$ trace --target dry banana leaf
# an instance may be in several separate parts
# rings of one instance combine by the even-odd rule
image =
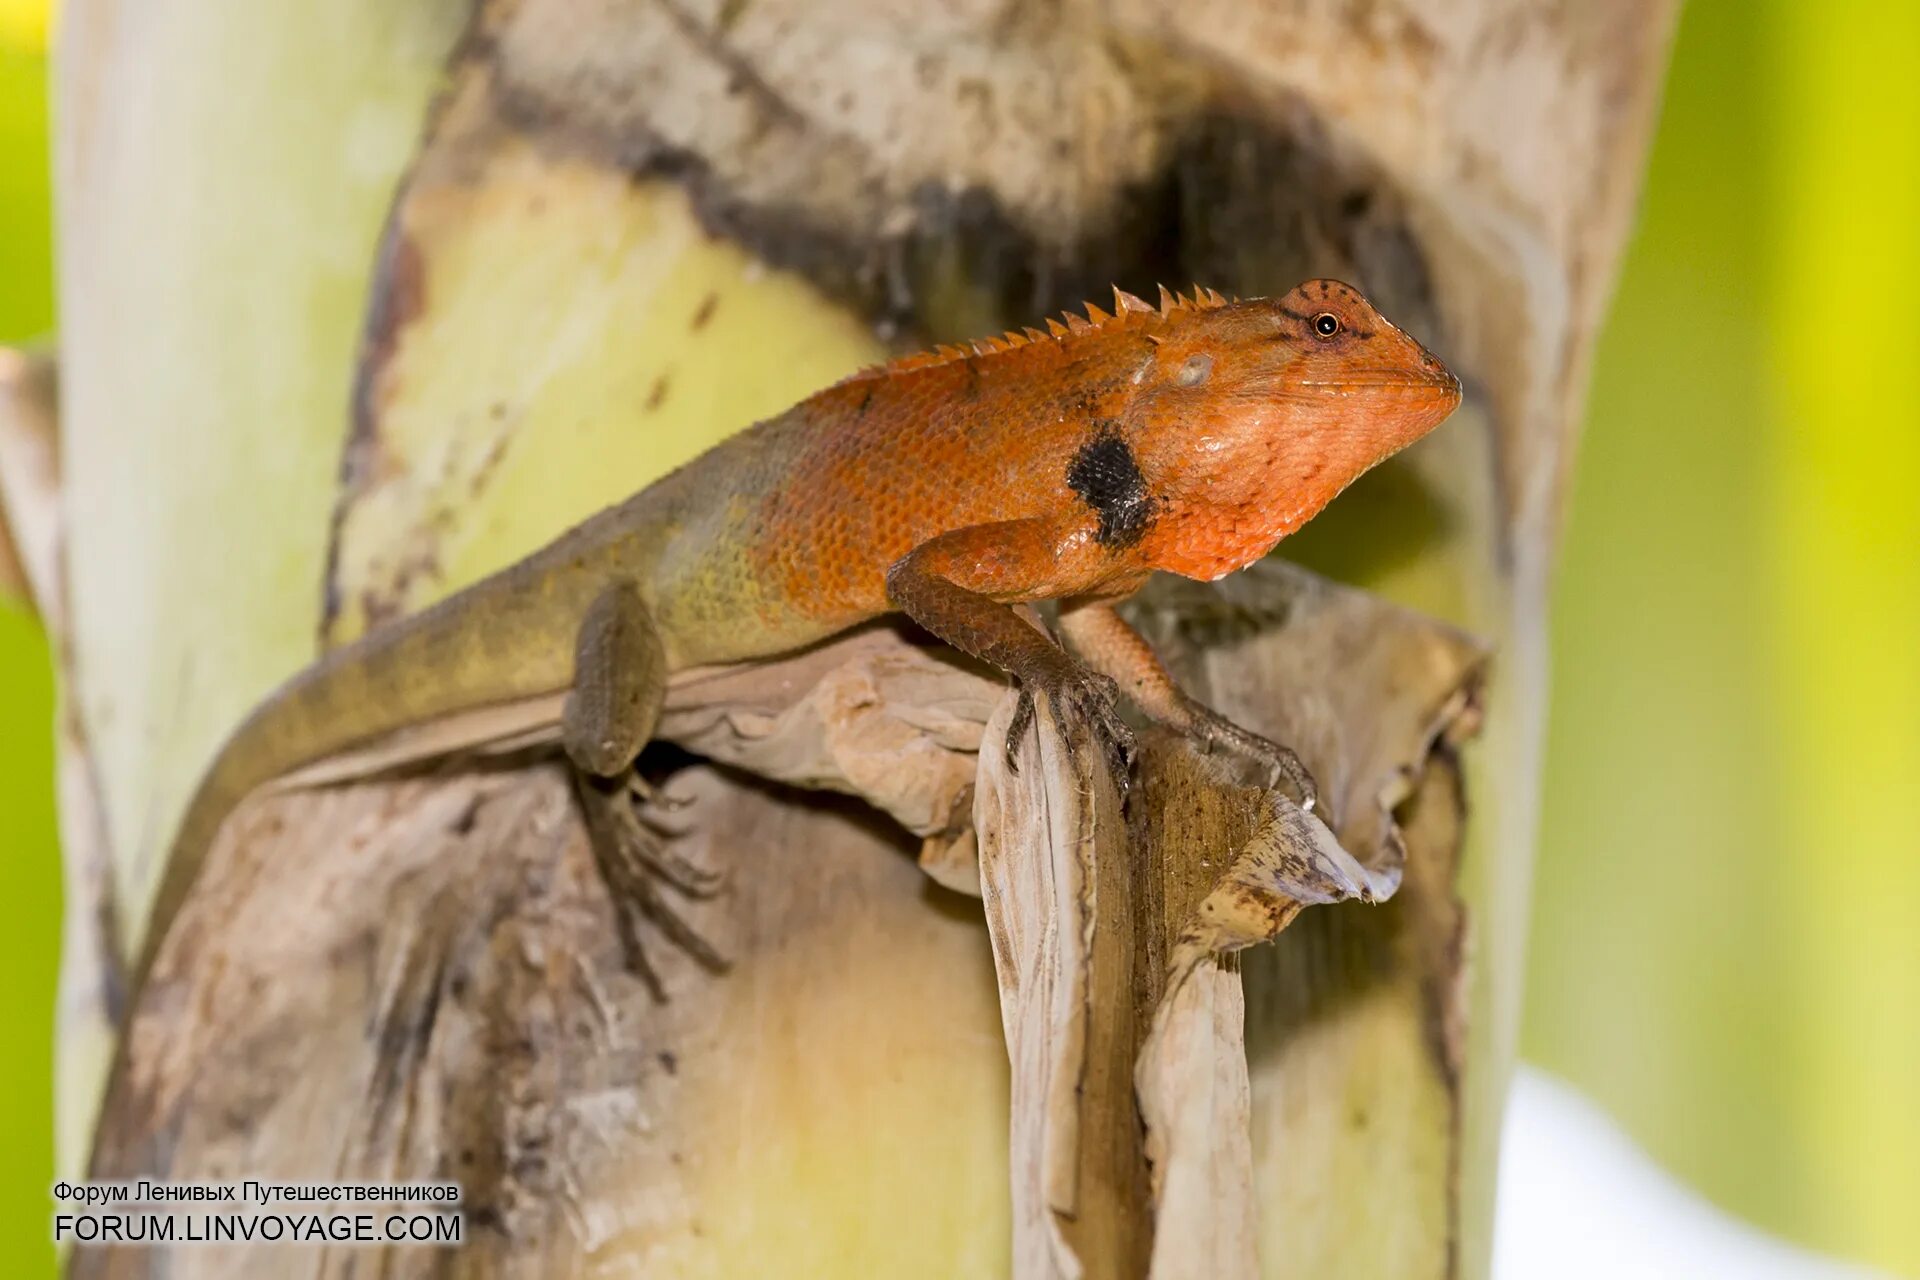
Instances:
[[[1149,737],[1126,821],[1098,751],[1047,721],[1016,776],[992,752],[983,757],[977,815],[985,896],[1012,1064],[1015,1275],[1258,1276],[1263,1195],[1254,1160],[1255,1102],[1250,1084],[1239,971],[1227,955],[1275,937],[1308,903],[1354,902],[1337,913],[1372,912],[1400,886],[1408,846],[1393,811],[1428,775],[1432,754],[1472,728],[1484,649],[1455,631],[1271,561],[1220,585],[1157,580],[1134,607],[1137,618],[1205,685],[1234,699],[1241,717],[1269,732],[1292,730],[1321,785],[1330,827],[1280,794],[1232,784],[1222,762],[1202,759],[1172,734]],[[1350,1105],[1370,1069],[1366,1039],[1321,1043],[1300,1026],[1261,1047],[1284,1056],[1284,1070],[1348,1079],[1328,1091],[1325,1106]],[[1445,871],[1374,927],[1363,963],[1383,965],[1404,939],[1458,914]],[[1282,1131],[1290,1175],[1309,1186],[1338,1174],[1345,1144]],[[1425,834],[1417,855],[1449,871],[1459,853],[1458,825]],[[1459,1067],[1451,1052],[1418,1064],[1421,1081],[1446,1083]],[[1284,1238],[1266,1264],[1281,1273],[1314,1242]],[[1447,1195],[1451,1169],[1423,1184],[1393,1188],[1411,1196]],[[1429,967],[1427,977],[1446,984],[1449,972]],[[1327,1017],[1344,1017],[1336,991]]]
[[[59,986],[55,1001],[57,1094],[54,1122],[60,1176],[76,1176],[94,1124],[92,1086],[112,1050],[122,999],[118,978],[118,920],[102,790],[86,729],[72,696],[76,686],[60,505],[61,472],[57,360],[51,351],[22,352],[0,347],[0,510],[21,570],[20,582],[46,629],[59,668],[61,699],[54,731],[58,823],[65,890]]]
[[[58,578],[58,515],[59,466],[57,430],[57,374],[51,355],[0,347],[0,599],[32,604],[53,598]]]
[[[874,1099],[874,1072],[909,1091],[930,1132],[944,1132],[958,1097],[975,1106],[982,1157],[1001,1151],[1001,1053],[1013,1060],[1014,1244],[1018,1275],[1111,1274],[1159,1243],[1154,1274],[1181,1274],[1225,1248],[1250,1259],[1256,1202],[1237,985],[1218,960],[1291,919],[1290,902],[1333,896],[1310,874],[1272,875],[1315,850],[1273,835],[1276,806],[1299,826],[1324,827],[1158,738],[1130,827],[1096,749],[1067,750],[1046,710],[1017,784],[992,750],[975,810],[1007,1050],[995,1038],[977,907],[919,879],[898,828],[853,806],[805,799],[703,764],[681,767],[660,785],[679,801],[655,814],[688,858],[728,874],[727,891],[686,911],[737,967],[718,979],[655,938],[671,1002],[659,1005],[629,970],[559,771],[520,755],[399,781],[285,791],[253,802],[229,828],[158,964],[131,1031],[133,1069],[105,1119],[97,1177],[152,1172],[183,1180],[237,1168],[294,1179],[317,1165],[344,1179],[449,1178],[464,1186],[477,1266],[577,1267],[609,1240],[636,1258],[684,1257],[729,1270],[780,1256],[779,1230],[728,1231],[707,1221],[720,1179],[748,1183],[837,1154],[874,1214],[930,1171],[909,1144],[850,1155],[839,1126]],[[1274,565],[1234,597],[1161,589],[1143,604],[1155,622],[1207,631],[1223,614],[1247,631],[1226,649],[1222,668],[1286,691],[1269,715],[1324,702],[1330,690],[1309,684],[1366,634],[1382,655],[1343,672],[1355,731],[1336,725],[1309,764],[1346,784],[1327,798],[1336,819],[1352,801],[1371,867],[1341,852],[1355,897],[1388,875],[1405,847],[1378,802],[1421,774],[1435,737],[1467,704],[1480,650],[1450,631]],[[875,628],[787,662],[693,677],[674,692],[668,724],[720,757],[793,770],[794,780],[858,793],[880,742],[898,765],[878,798],[932,820],[954,808],[954,764],[970,770],[984,717],[1004,687]],[[780,1154],[755,1145],[753,1099],[793,1094],[814,1122]],[[878,966],[934,1014],[904,1019],[846,980]],[[741,1054],[740,1036],[765,1049],[770,1005],[794,1040],[780,1053]],[[846,1185],[820,1175],[786,1194],[801,1204]],[[140,1266],[135,1254],[85,1253],[87,1266]],[[356,1124],[312,1126],[363,1098]],[[266,1259],[235,1250],[233,1275]],[[1004,704],[985,739],[1005,733]]]

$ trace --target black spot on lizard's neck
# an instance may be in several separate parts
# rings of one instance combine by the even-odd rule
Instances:
[[[1069,487],[1091,507],[1099,519],[1096,541],[1109,548],[1124,548],[1139,542],[1151,525],[1156,507],[1132,451],[1111,422],[1100,422],[1090,440],[1080,448],[1069,465],[1066,477]]]

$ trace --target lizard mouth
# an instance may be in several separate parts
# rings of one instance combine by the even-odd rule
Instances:
[[[1297,381],[1280,393],[1301,398],[1385,393],[1395,401],[1424,401],[1447,405],[1450,409],[1459,403],[1462,393],[1458,380],[1450,373],[1437,375],[1420,372],[1374,376],[1344,377],[1334,379]]]
[[[1330,377],[1300,379],[1295,385],[1303,391],[1321,394],[1349,394],[1363,392],[1400,393],[1395,398],[1430,398],[1456,406],[1462,397],[1462,387],[1458,378],[1437,360],[1428,357],[1417,365],[1393,365],[1343,370]]]
[[[1294,385],[1315,390],[1334,390],[1393,389],[1409,391],[1435,391],[1458,397],[1462,391],[1459,381],[1450,371],[1424,369],[1367,371],[1326,379],[1300,379]]]
[[[1350,402],[1350,411],[1377,422],[1379,431],[1405,445],[1440,424],[1460,405],[1463,390],[1457,377],[1443,367],[1356,370],[1324,379],[1299,379],[1285,393],[1296,401],[1314,401],[1324,404],[1329,400]]]

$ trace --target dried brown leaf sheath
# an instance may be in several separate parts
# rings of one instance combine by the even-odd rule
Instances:
[[[1258,1273],[1257,1224],[1261,1215],[1239,974],[1225,954],[1274,937],[1309,901],[1392,896],[1407,848],[1391,810],[1428,772],[1429,756],[1472,706],[1483,651],[1458,633],[1270,563],[1221,588],[1159,583],[1137,606],[1152,629],[1186,638],[1190,666],[1205,661],[1210,682],[1262,690],[1241,712],[1265,729],[1318,719],[1320,731],[1302,738],[1350,855],[1321,823],[1281,798],[1227,783],[1221,769],[1169,734],[1149,737],[1124,830],[1114,789],[1091,749],[1063,745],[1082,729],[1046,721],[1017,778],[985,757],[977,816],[987,905],[1013,1070],[1016,1275],[1252,1276]],[[1281,1044],[1324,1079],[1350,1078],[1328,1097],[1351,1097],[1372,1047],[1365,1041],[1317,1046],[1301,1031]],[[1391,951],[1403,931],[1450,926],[1457,913],[1444,871],[1380,930],[1372,951]],[[1418,976],[1450,1015],[1458,975],[1428,956]],[[1338,1151],[1296,1142],[1286,1155],[1295,1168],[1330,1167]],[[1446,868],[1457,854],[1457,826],[1418,851]],[[1423,1070],[1438,1081],[1458,1070],[1450,1051],[1437,1043]],[[1337,1019],[1345,985],[1326,993]]]

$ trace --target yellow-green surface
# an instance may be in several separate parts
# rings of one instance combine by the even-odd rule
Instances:
[[[1920,873],[1920,521],[1920,417],[1912,386],[1920,355],[1914,320],[1920,281],[1920,5],[1902,4],[1791,10],[1768,45],[1768,72],[1779,89],[1772,109],[1768,200],[1777,233],[1768,250],[1769,385],[1777,415],[1767,454],[1769,687],[1776,692],[1785,805],[1778,844],[1781,901],[1813,900],[1783,922],[1794,1039],[1792,1124],[1807,1175],[1796,1224],[1815,1237],[1920,1275]],[[1860,300],[1839,315],[1818,300],[1827,290]]]
[[[53,696],[49,654],[37,621],[18,608],[0,603],[0,975],[0,1030],[8,1050],[0,1057],[0,1235],[0,1272],[11,1275],[49,1274],[53,1266],[48,1189],[52,1179],[52,1013],[60,912],[60,890],[54,822],[51,744]],[[0,343],[44,334],[52,325],[44,65],[37,54],[43,23],[9,0],[0,3]]]
[[[1920,775],[1920,422],[1904,384],[1919,352],[1908,315],[1920,289],[1920,18],[1910,0],[1695,0],[1686,11],[1642,222],[1601,355],[1556,603],[1554,707],[1526,1030],[1528,1054],[1593,1092],[1665,1162],[1732,1209],[1818,1245],[1920,1275],[1920,1094],[1920,842],[1912,812]],[[49,1034],[59,897],[53,847],[47,655],[32,621],[0,608],[0,941],[5,1160],[0,1162],[0,1273],[48,1274]],[[43,72],[35,56],[43,3],[0,0],[0,341],[34,335],[48,324]]]
[[[163,852],[190,789],[217,744],[251,704],[314,656],[326,544],[366,291],[381,227],[468,6],[464,0],[347,0],[284,6],[225,0],[214,3],[125,4],[69,33],[64,49],[86,72],[61,99],[89,145],[69,150],[61,213],[64,487],[73,628],[88,677],[78,696],[95,754],[122,909],[143,921]],[[89,86],[138,85],[126,100]]]
[[[1554,614],[1556,671],[1524,1050],[1594,1094],[1667,1164],[1726,1206],[1818,1246],[1914,1275],[1920,1268],[1920,897],[1920,416],[1911,390],[1920,271],[1920,10],[1909,1],[1699,0],[1685,10],[1642,222],[1601,354]]]

